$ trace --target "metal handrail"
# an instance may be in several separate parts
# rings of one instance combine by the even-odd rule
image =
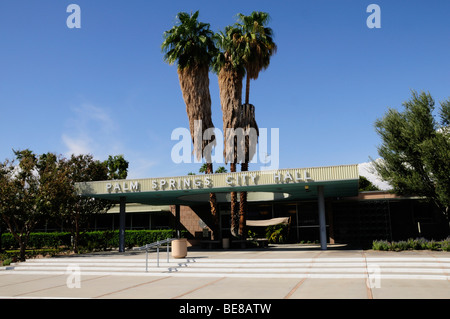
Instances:
[[[174,240],[178,239],[176,238],[169,238],[164,240],[155,242],[150,244],[147,244],[144,246],[137,248],[137,250],[146,250],[146,272],[148,272],[148,250],[151,248],[156,247],[157,249],[157,267],[159,267],[159,247],[163,244],[167,244],[167,264],[169,261],[169,246],[168,244]]]

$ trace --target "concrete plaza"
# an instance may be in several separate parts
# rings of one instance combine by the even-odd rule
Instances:
[[[320,246],[283,245],[260,249],[224,249],[209,250],[189,248],[187,257],[183,259],[170,259],[168,264],[165,248],[161,248],[158,268],[156,251],[148,254],[148,265],[145,252],[132,250],[121,253],[115,251],[64,257],[43,258],[15,264],[0,269],[0,299],[65,298],[112,299],[189,299],[193,300],[216,299],[266,299],[450,299],[450,253],[431,251],[381,252],[369,250],[351,250],[329,245],[328,250],[320,250]]]

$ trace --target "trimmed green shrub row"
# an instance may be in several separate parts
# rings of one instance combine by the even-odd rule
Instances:
[[[37,256],[54,256],[64,252],[64,249],[58,248],[57,249],[53,248],[50,248],[46,249],[33,249],[27,250],[25,251],[25,255],[26,259],[34,258]],[[0,254],[0,265],[3,263],[4,266],[8,265],[12,262],[15,262],[19,260],[20,252],[20,251],[16,249],[17,250],[7,250],[1,253]]]
[[[61,232],[45,233],[31,233],[30,236],[29,241],[27,245],[27,249],[30,248],[38,249],[45,248],[57,248],[62,246],[71,247],[71,237],[70,233],[65,232]],[[18,243],[14,237],[11,233],[3,233],[2,236],[2,249],[18,249],[19,247]]]
[[[92,232],[87,232],[81,237],[79,245],[88,250],[104,250],[116,247],[119,247],[119,231],[94,231]],[[142,246],[151,243],[169,238],[174,238],[176,234],[175,230],[127,230],[125,237],[125,246],[129,248]]]
[[[409,239],[405,241],[391,242],[382,240],[378,241],[373,241],[372,249],[376,250],[387,251],[392,251],[415,250],[433,250],[450,251],[450,237],[446,239],[441,241],[428,240],[423,238],[413,239]]]
[[[119,230],[115,231],[94,231],[81,234],[79,245],[82,248],[89,250],[104,250],[117,247],[119,246]],[[72,248],[71,238],[71,234],[67,232],[54,232],[52,233],[32,233],[27,245],[27,249],[58,248],[64,247],[68,249]],[[143,245],[165,239],[175,237],[175,230],[127,230],[125,237],[125,245],[129,248]],[[19,247],[17,242],[11,233],[4,233],[2,236],[2,249],[18,249]]]

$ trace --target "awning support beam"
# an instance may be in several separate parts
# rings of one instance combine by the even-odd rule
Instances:
[[[126,197],[122,196],[120,198],[120,204],[119,223],[119,252],[124,252],[125,250],[125,232],[126,212]]]
[[[319,217],[320,235],[320,239],[321,249],[323,250],[327,250],[327,243],[326,228],[325,207],[324,190],[324,186],[319,186],[317,187],[318,199],[318,209]]]

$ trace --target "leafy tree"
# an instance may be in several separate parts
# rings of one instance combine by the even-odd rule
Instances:
[[[375,124],[376,130],[382,140],[382,145],[377,149],[382,161],[373,162],[375,168],[381,177],[392,185],[394,192],[403,195],[410,195],[423,196],[436,205],[448,218],[450,202],[450,133],[449,129],[450,117],[450,100],[441,103],[440,116],[440,123],[433,115],[435,108],[435,102],[429,93],[418,93],[413,90],[411,99],[403,103],[405,110],[401,112],[390,108],[383,118],[377,120]]]
[[[371,183],[367,178],[363,176],[359,176],[359,191],[376,191],[380,190],[380,189]]]
[[[125,160],[123,155],[117,155],[113,156],[109,155],[108,159],[105,162],[106,165],[108,169],[108,179],[126,179],[128,173],[128,169],[129,163]]]
[[[38,223],[45,220],[59,205],[69,189],[67,172],[64,168],[64,160],[51,153],[45,154],[38,157],[31,151],[27,149],[26,150],[14,151],[15,159],[11,161],[7,160],[0,164],[0,212],[5,223],[12,234],[19,244],[20,250],[20,260],[25,261],[25,252],[30,234]]]
[[[69,177],[70,192],[66,194],[65,199],[58,211],[54,211],[55,221],[59,220],[63,222],[63,227],[73,235],[74,252],[78,254],[81,230],[86,227],[87,223],[93,215],[100,213],[104,213],[112,207],[114,203],[107,200],[90,198],[77,195],[75,183],[106,180],[117,177],[121,178],[126,177],[127,173],[125,167],[127,163],[123,158],[123,156],[115,157],[110,156],[108,160],[103,162],[94,159],[92,155],[80,155],[73,155],[65,162],[67,173]],[[118,160],[115,163],[114,159]]]

